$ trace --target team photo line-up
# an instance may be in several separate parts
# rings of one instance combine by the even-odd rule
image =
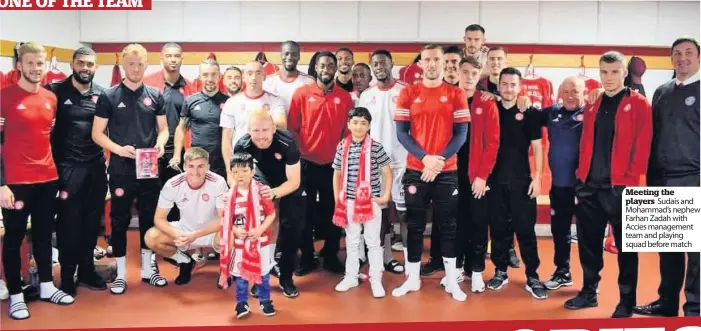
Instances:
[[[611,225],[616,247],[622,247],[621,193],[625,187],[638,186],[643,175],[650,186],[699,186],[699,42],[692,38],[679,38],[669,48],[675,76],[657,88],[651,102],[639,91],[623,85],[628,73],[626,56],[614,50],[602,54],[599,63],[601,87],[587,91],[582,77],[567,77],[558,88],[556,105],[536,108],[521,87],[522,72],[506,64],[507,49],[484,46],[484,28],[471,24],[465,31],[466,48],[425,45],[416,59],[422,72],[418,80],[409,83],[394,79],[392,53],[381,48],[373,52],[369,63],[354,63],[352,49],[318,52],[311,61],[309,74],[299,72],[300,45],[293,41],[282,42],[280,71],[266,77],[261,61],[223,68],[211,57],[200,63],[198,82],[188,82],[180,73],[183,50],[177,43],[166,43],[161,50],[162,71],[146,77],[147,51],[140,43],[124,47],[120,61],[125,77],[108,89],[92,82],[97,68],[96,53],[86,46],[76,49],[71,62],[72,74],[64,80],[42,86],[48,60],[45,47],[31,41],[20,45],[17,54],[18,81],[2,90],[1,106],[3,127],[0,203],[4,220],[2,259],[11,319],[26,319],[31,316],[22,289],[20,250],[30,216],[33,253],[38,271],[40,300],[60,305],[73,305],[78,285],[119,295],[127,293],[126,268],[127,234],[135,198],[138,215],[142,281],[155,287],[168,287],[169,281],[160,274],[156,254],[180,268],[175,285],[189,284],[196,261],[191,250],[208,249],[219,263],[218,289],[236,288],[236,317],[250,315],[249,297],[258,298],[260,311],[268,317],[276,314],[271,297],[270,275],[278,278],[281,294],[290,299],[301,295],[292,278],[311,274],[319,265],[340,277],[334,291],[345,292],[368,280],[373,298],[386,297],[382,273],[396,273],[406,281],[389,292],[394,297],[410,296],[422,287],[421,277],[444,270],[439,289],[457,301],[466,301],[470,292],[498,291],[509,282],[508,269],[521,267],[513,246],[517,245],[525,268],[527,293],[537,299],[546,299],[550,291],[575,284],[570,272],[571,223],[575,217],[583,279],[577,295],[563,303],[566,309],[596,308],[606,226]],[[659,300],[637,307],[638,254],[620,251],[617,256],[619,301],[611,317],[629,317],[633,314],[678,316],[682,287],[685,293],[684,316],[699,316],[699,253],[660,253]],[[548,161],[552,176],[550,203],[556,268],[548,280],[541,282],[539,253],[535,227],[545,156],[543,132],[547,133]],[[116,262],[116,278],[108,285],[96,271],[93,257],[107,194],[111,197],[109,244]],[[61,286],[54,286],[52,271],[52,236],[55,229],[59,255]],[[392,258],[393,218],[398,221],[403,263]],[[430,260],[421,265],[427,218],[432,224]],[[496,272],[489,280],[483,277],[488,251]],[[345,232],[346,261],[342,263],[338,255]],[[323,238],[322,250],[315,253],[314,240]],[[366,262],[369,266],[367,276],[359,271]],[[468,291],[460,287],[469,278]]]

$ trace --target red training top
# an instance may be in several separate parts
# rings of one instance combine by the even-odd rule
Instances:
[[[427,87],[422,83],[408,86],[401,91],[396,105],[397,109],[394,116],[394,121],[410,121],[410,133],[421,149],[429,155],[440,155],[448,145],[453,136],[453,123],[466,123],[470,121],[470,114],[465,93],[462,89],[442,82],[438,87]],[[409,152],[407,160],[407,168],[418,171],[422,171],[424,166],[421,160]],[[454,155],[446,161],[443,172],[453,171],[457,170],[457,156]]]
[[[6,184],[31,184],[42,183],[57,180],[58,176],[50,145],[50,134],[57,107],[57,99],[55,95],[45,88],[41,88],[35,93],[26,91],[17,84],[4,88],[0,102],[0,115],[5,118],[4,132],[5,140],[2,152],[5,180]]]
[[[472,103],[470,106],[471,110],[470,143],[468,173],[471,184],[478,177],[487,180],[493,169],[496,162],[500,141],[500,134],[499,115],[497,106],[494,100],[481,101],[482,91],[475,91]]]
[[[292,96],[289,108],[288,123],[288,129],[293,135],[298,143],[302,158],[320,165],[332,163],[336,152],[336,148],[341,139],[347,134],[347,114],[354,106],[351,96],[348,92],[334,85],[326,95],[316,83],[312,83],[297,88]]]

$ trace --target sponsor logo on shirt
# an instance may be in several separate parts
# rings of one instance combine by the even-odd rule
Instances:
[[[26,110],[26,108],[23,104],[19,104],[17,108],[17,110]]]
[[[70,99],[67,99],[64,103],[64,105],[71,105],[73,104]]]
[[[125,104],[122,102],[120,102],[118,106],[118,108],[126,108]]]
[[[421,97],[417,97],[414,101],[414,103],[420,103],[423,101],[419,98]]]
[[[201,109],[200,105],[196,105],[194,109],[195,110],[201,110]]]

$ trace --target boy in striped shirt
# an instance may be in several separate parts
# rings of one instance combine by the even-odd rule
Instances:
[[[335,287],[336,291],[343,292],[358,286],[360,239],[361,231],[368,249],[369,271],[371,289],[374,297],[379,298],[386,296],[381,281],[383,267],[383,253],[381,245],[382,212],[381,208],[387,204],[391,197],[392,180],[391,161],[381,143],[373,140],[368,134],[372,118],[368,108],[356,107],[348,113],[348,128],[351,134],[342,140],[337,149],[332,167],[334,168],[333,185],[336,204],[333,220],[335,225],[345,229],[347,254],[344,278]],[[384,175],[384,182],[380,179]]]

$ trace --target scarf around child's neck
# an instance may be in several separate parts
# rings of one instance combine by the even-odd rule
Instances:
[[[372,138],[367,134],[362,143],[359,161],[359,167],[355,191],[353,217],[352,222],[358,224],[363,224],[373,219],[373,214],[371,178],[371,150],[373,142]],[[349,222],[347,212],[347,194],[349,157],[351,145],[353,144],[351,134],[343,140],[341,163],[341,186],[339,196],[339,201],[337,202],[333,218],[333,223],[339,227],[346,228]]]
[[[230,265],[234,256],[235,247],[230,247],[231,238],[236,216],[236,199],[240,192],[240,188],[237,187],[229,191],[229,202],[225,207],[224,216],[222,219],[222,226],[219,234],[221,251],[220,256],[220,271],[219,284],[225,289],[229,286],[227,281],[231,269]],[[248,237],[244,239],[244,244],[240,269],[241,277],[256,284],[260,284],[262,280],[262,272],[260,250],[260,238],[252,239]],[[246,209],[244,228],[243,230],[249,233],[262,224],[261,219],[261,198],[257,182],[252,180],[247,190]]]

